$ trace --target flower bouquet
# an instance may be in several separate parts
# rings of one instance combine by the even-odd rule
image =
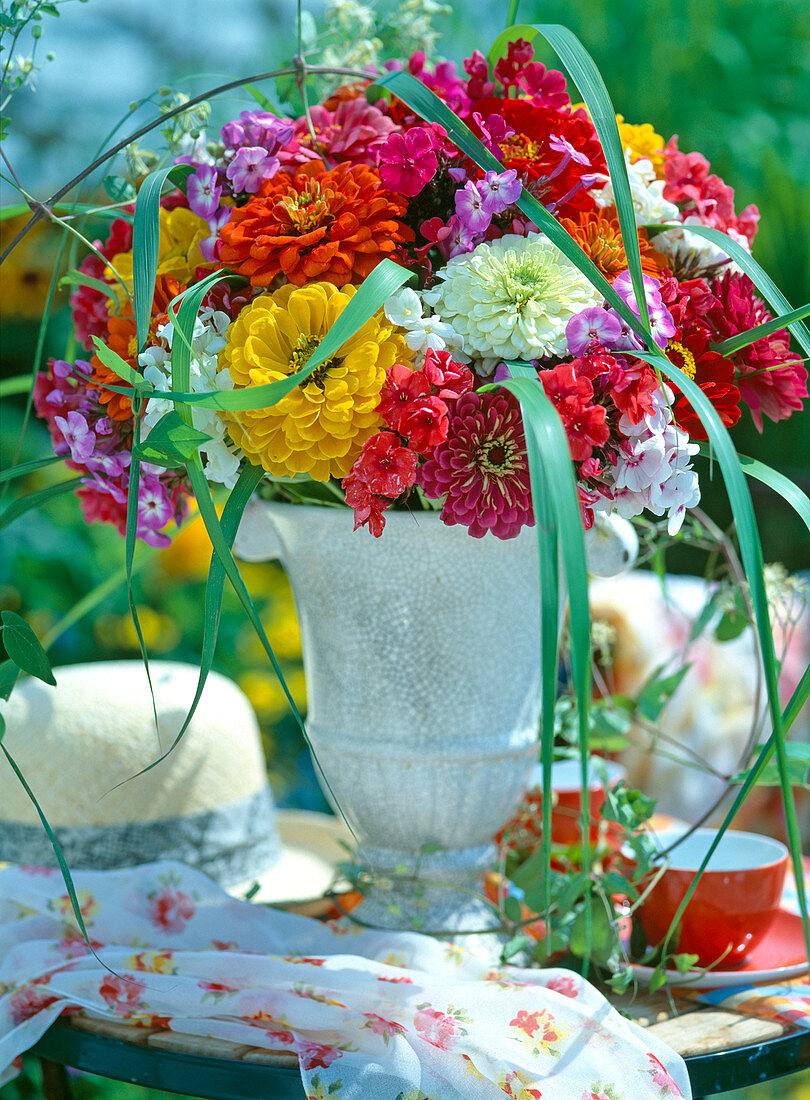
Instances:
[[[231,552],[242,513],[255,492],[278,503],[321,506],[336,527],[354,530],[358,555],[402,518],[453,527],[477,540],[519,541],[534,527],[539,554],[543,730],[553,730],[561,576],[569,604],[572,671],[584,775],[587,766],[590,650],[584,534],[607,517],[657,516],[673,537],[700,498],[698,458],[716,459],[728,486],[763,654],[773,729],[741,792],[742,798],[771,754],[777,754],[795,854],[797,838],[784,733],[807,692],[782,716],[756,529],[744,471],[772,485],[808,520],[807,498],[762,464],[740,460],[727,432],[747,410],[758,427],[801,410],[808,374],[787,333],[808,354],[807,307],[794,311],[751,255],[759,214],[753,206],[736,213],[733,193],[702,157],[615,113],[595,65],[576,38],[561,26],[507,28],[486,56],[477,50],[461,64],[428,61],[424,53],[313,66],[301,56],[279,76],[288,80],[289,104],[278,110],[254,87],[258,105],[206,137],[195,100],[168,107],[154,125],[174,119],[173,155],[159,167],[123,182],[117,215],[74,274],[71,305],[79,357],[54,361],[35,379],[33,401],[73,479],[85,520],[112,523],[126,537],[129,568],[137,539],[165,547],[195,498],[213,545],[207,600],[213,615],[202,655],[201,686],[213,659],[217,608],[227,576],[276,663]],[[549,43],[576,83],[534,57],[541,41]],[[549,782],[553,736],[541,745],[545,777]],[[220,517],[211,490],[230,491]],[[53,212],[51,204],[34,204],[31,222]],[[402,27],[425,18],[406,4]],[[344,59],[353,47],[347,37],[337,48]]]

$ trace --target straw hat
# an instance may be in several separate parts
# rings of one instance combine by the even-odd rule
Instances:
[[[258,881],[261,901],[293,900],[319,896],[332,881],[334,864],[344,857],[342,824],[327,815],[274,809],[257,722],[247,698],[232,681],[212,671],[195,714],[179,745],[153,770],[137,775],[170,748],[196,693],[198,669],[169,661],[149,664],[159,725],[156,729],[146,671],[138,660],[71,665],[55,670],[56,688],[30,678],[19,683],[7,703],[0,703],[7,727],[4,744],[26,777],[58,839],[71,869],[106,869],[174,858],[196,867],[236,894]],[[0,760],[0,861],[55,865],[55,857],[37,812],[3,756]]]

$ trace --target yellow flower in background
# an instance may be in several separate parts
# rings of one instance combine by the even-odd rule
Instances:
[[[206,578],[210,564],[212,548],[206,527],[201,517],[197,514],[175,534],[170,545],[161,551],[159,557],[161,569],[170,577],[180,579],[197,580]]]
[[[243,673],[237,681],[261,720],[271,723],[291,713],[289,703],[280,683],[273,670],[255,669]],[[304,711],[307,702],[305,674],[301,668],[285,672],[286,683],[299,711]]]
[[[39,221],[28,233],[9,255],[3,265],[2,277],[0,281],[0,314],[5,318],[35,319],[42,315],[51,279],[53,266],[52,243],[54,235],[50,226]],[[6,248],[29,219],[28,213],[0,221],[0,252]]]
[[[377,409],[386,371],[394,362],[407,362],[413,354],[406,346],[400,331],[379,312],[368,321],[304,382],[274,406],[225,415],[233,440],[249,458],[277,477],[305,473],[317,481],[346,475],[360,453],[362,445],[383,423]],[[331,283],[314,283],[298,288],[289,283],[273,293],[259,297],[244,309],[228,330],[227,345],[220,357],[220,365],[228,368],[236,388],[263,385],[286,377],[301,368],[356,292],[352,285],[338,289]]]
[[[182,284],[192,284],[197,266],[212,267],[203,257],[200,248],[200,242],[210,235],[207,223],[187,208],[179,207],[171,210],[160,208],[159,213],[160,220],[157,275],[170,276]],[[112,268],[133,293],[133,251],[113,255],[104,277],[120,287]]]
[[[166,653],[175,648],[181,640],[181,632],[172,618],[168,615],[157,612],[147,606],[139,605],[137,609],[139,621],[146,649],[154,653]],[[94,624],[94,632],[98,641],[102,644],[111,648],[139,651],[140,647],[134,624],[129,614],[119,615],[107,614],[99,617]]]
[[[616,118],[623,148],[630,151],[632,162],[645,158],[651,161],[657,178],[663,178],[663,172],[664,158],[663,151],[665,144],[663,137],[654,130],[651,124],[647,123],[636,125],[625,123],[623,115],[617,114]]]

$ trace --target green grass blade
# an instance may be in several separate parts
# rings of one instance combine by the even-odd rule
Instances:
[[[5,470],[0,471],[0,482],[13,480],[54,464],[65,461],[65,457],[55,456],[47,457],[22,463]],[[30,378],[25,381],[30,383]]]
[[[444,102],[411,74],[403,72],[390,72],[375,80],[375,86],[391,92],[424,119],[441,125],[457,148],[485,171],[503,172],[503,166]],[[645,343],[649,337],[639,319],[621,298],[591,259],[541,203],[524,189],[516,204],[577,267],[630,327]]]
[[[141,185],[136,201],[133,229],[133,278],[135,313],[138,352],[144,349],[148,335],[158,264],[159,238],[159,204],[162,187],[168,178],[177,184],[186,179],[192,170],[189,165],[173,165],[155,171],[149,174]]]
[[[510,372],[520,375],[499,384],[512,392],[521,404],[527,436],[533,439],[532,454],[539,458],[533,473],[533,499],[540,494],[547,494],[553,514],[563,563],[569,610],[572,679],[577,705],[583,790],[588,789],[589,717],[591,689],[590,612],[587,594],[587,570],[580,507],[566,433],[555,408],[546,396],[533,368],[510,366]],[[556,605],[556,593],[543,596],[544,615],[541,630],[545,648],[554,630],[553,661],[556,685],[556,640],[559,622],[548,622],[550,608]],[[587,880],[591,861],[588,799],[583,797],[582,816],[582,867]],[[585,926],[586,949],[582,967],[587,971],[592,941],[590,894],[586,887]],[[544,739],[547,735],[548,721],[553,732],[553,699],[550,714],[545,713],[550,701],[544,687]],[[543,659],[544,676],[553,662],[544,650]],[[550,570],[541,561],[541,569],[548,577]]]
[[[786,314],[794,312],[790,303],[770,277],[746,249],[736,241],[724,233],[712,227],[689,224],[688,230],[714,243],[726,253],[750,278],[762,296],[777,313]],[[803,321],[798,320],[786,325],[806,355],[810,355],[810,333]],[[674,228],[679,226],[668,225],[667,228]]]
[[[724,356],[731,356],[737,351],[773,333],[789,327],[794,322],[810,316],[810,302],[786,314],[781,315],[752,329],[734,336],[713,346],[713,350]]]
[[[601,75],[591,56],[578,39],[567,27],[554,24],[541,24],[537,29],[558,55],[584,100],[599,138],[609,171],[624,248],[643,328],[648,332],[650,327],[634,208],[625,159],[613,106]]]
[[[219,556],[214,551],[209,567],[204,601],[203,634],[198,681],[195,694],[186,716],[170,747],[154,761],[130,778],[134,779],[156,767],[174,750],[186,732],[199,704],[208,676],[212,670],[220,625],[225,576],[225,570]],[[247,464],[242,470],[236,485],[230,494],[219,521],[224,541],[229,551],[232,547],[240,521],[246,505],[265,472],[259,467]]]
[[[28,511],[43,506],[54,498],[76,488],[81,481],[81,477],[76,477],[24,496],[13,502],[0,514],[0,531]]]
[[[810,498],[794,483],[784,475],[760,461],[745,455],[737,454],[737,458],[742,469],[748,476],[752,477],[766,485],[781,496],[794,510],[810,532]],[[701,457],[710,458],[708,448],[701,447]]]
[[[785,745],[785,737],[778,691],[778,667],[775,654],[763,573],[763,557],[751,499],[742,466],[731,438],[714,407],[698,385],[670,362],[663,353],[649,354],[638,352],[638,357],[650,363],[681,390],[702,422],[723,475],[736,524],[741,558],[748,583],[764,672],[789,843],[797,885],[803,877],[801,841]],[[800,893],[808,950],[810,956],[810,929],[804,896]]]
[[[203,472],[200,458],[197,453],[187,465],[187,471],[197,502],[201,517],[207,529],[214,553],[219,560],[264,650],[270,661],[293,714],[327,788],[343,817],[343,812],[322,769],[308,736],[303,719],[291,694],[282,670],[269,641],[255,607],[237,567],[230,548],[227,543]],[[350,823],[345,822],[357,840]]]

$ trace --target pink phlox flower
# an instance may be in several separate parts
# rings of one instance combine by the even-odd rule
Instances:
[[[563,154],[568,158],[585,167],[590,167],[590,160],[582,153],[576,150],[563,136],[551,135],[548,142],[549,147],[554,150]]]
[[[610,348],[621,338],[621,324],[617,317],[598,305],[587,308],[570,319],[566,327],[566,337],[571,354],[577,356],[583,355],[586,351],[599,347]]]
[[[515,132],[508,124],[502,115],[492,112],[485,121],[480,113],[474,111],[472,117],[481,132],[481,141],[493,155],[500,159],[504,155],[501,143],[513,136]]]
[[[246,146],[239,149],[226,168],[226,176],[231,182],[234,193],[245,192],[251,194],[257,191],[264,180],[275,175],[279,168],[280,163],[277,157],[266,152],[263,148]]]
[[[426,127],[414,127],[404,133],[397,132],[391,133],[379,150],[379,171],[383,183],[391,190],[407,197],[415,197],[436,174],[438,167],[434,134]]]
[[[594,446],[602,446],[610,436],[606,421],[606,411],[604,407],[593,403],[594,390],[591,380],[578,372],[576,368],[580,360],[563,363],[551,369],[540,371],[538,375],[547,397],[554,405],[565,428],[572,459],[580,462],[591,457]]]
[[[483,99],[492,95],[495,90],[495,83],[489,80],[489,66],[486,58],[477,48],[471,56],[463,61],[463,67],[469,78],[467,84],[467,94],[471,100]]]
[[[96,441],[96,435],[80,412],[70,411],[65,418],[58,416],[54,417],[54,422],[59,428],[70,451],[71,457],[75,462],[82,463],[94,452]]]
[[[677,330],[671,314],[661,298],[660,281],[648,275],[642,275],[649,315],[651,332],[658,347],[664,347]],[[622,299],[639,318],[640,314],[629,271],[624,271],[615,278],[613,287]]]
[[[386,381],[381,391],[378,411],[389,428],[404,435],[403,426],[404,420],[421,398],[430,393],[430,381],[424,372],[416,371],[402,364],[394,363],[386,373]]]
[[[522,183],[517,177],[517,170],[511,169],[500,173],[492,171],[487,172],[482,180],[478,181],[477,188],[483,199],[482,210],[491,215],[503,213],[509,206],[517,202],[522,192]]]
[[[223,189],[219,183],[219,176],[216,168],[210,165],[200,165],[195,173],[188,178],[186,186],[186,192],[190,208],[194,214],[206,220],[214,215],[219,207]]]
[[[451,61],[441,61],[437,63],[432,74],[425,66],[425,55],[423,51],[416,51],[408,61],[408,71],[417,78],[448,104],[453,111],[462,118],[468,117],[470,105],[468,91],[464,80],[459,77],[455,63]]]
[[[483,233],[491,223],[492,215],[484,209],[484,199],[474,181],[468,180],[464,187],[456,191],[454,200],[456,213],[466,232],[473,236]]]
[[[448,234],[440,246],[440,250],[444,253],[446,248],[446,257],[449,258],[472,251],[475,246],[475,239],[457,215],[452,215],[447,224]]]
[[[426,354],[422,372],[430,384],[437,389],[439,397],[446,401],[454,400],[473,389],[474,383],[474,377],[471,370],[466,366],[453,360],[451,354],[445,350],[428,349]]]
[[[737,218],[734,212],[734,190],[716,175],[709,173],[709,162],[699,153],[683,153],[678,150],[676,134],[665,146],[664,183],[663,198],[680,205],[683,216],[696,214],[704,223],[725,232],[736,231],[747,239],[749,246],[753,243],[759,219],[759,212],[754,204],[747,206]]]
[[[530,42],[521,38],[507,44],[507,56],[499,58],[494,67],[494,75],[497,81],[502,84],[508,97],[508,90],[517,85],[526,65],[533,59],[534,49]]]
[[[548,69],[540,62],[533,61],[526,65],[519,81],[520,85],[527,94],[533,105],[550,107],[556,110],[560,110],[570,104],[570,98],[566,89],[566,80],[564,74],[554,69]]]
[[[138,495],[138,536],[151,545],[163,547],[169,545],[171,538],[159,532],[172,517],[174,510],[171,498],[158,476],[147,474],[140,479]],[[185,910],[178,904],[177,915],[185,917]],[[181,924],[176,927],[165,926],[168,931],[180,930]],[[185,894],[177,896],[185,899]]]
[[[422,397],[412,405],[403,418],[401,434],[408,439],[409,448],[420,454],[425,455],[447,438],[448,426],[448,406],[439,396],[431,394]]]

